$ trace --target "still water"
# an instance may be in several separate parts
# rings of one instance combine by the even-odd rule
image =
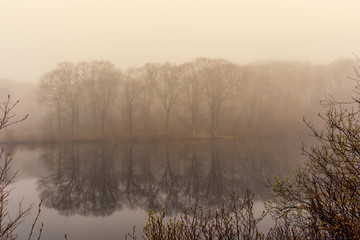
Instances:
[[[68,239],[120,239],[136,225],[139,235],[145,222],[148,208],[161,210],[164,206],[168,216],[176,216],[198,199],[203,206],[214,207],[227,200],[233,191],[243,194],[248,188],[255,193],[255,212],[260,213],[263,209],[263,204],[267,199],[269,190],[266,186],[266,177],[290,175],[301,159],[300,140],[288,139],[281,141],[276,141],[270,140],[228,141],[190,141],[163,143],[96,143],[29,145],[9,145],[4,147],[15,156],[11,167],[13,171],[19,170],[9,204],[10,212],[15,213],[18,207],[18,202],[23,198],[23,207],[34,202],[34,208],[19,229],[19,237],[23,239],[28,236],[32,223],[37,211],[37,205],[43,198],[43,204],[39,222],[44,222],[44,228],[41,239],[64,239],[64,234],[68,234]],[[272,223],[267,218],[261,227],[265,229]]]

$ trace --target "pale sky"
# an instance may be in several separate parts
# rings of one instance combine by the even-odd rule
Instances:
[[[122,69],[132,66],[141,66],[148,62],[163,62],[168,61],[179,63],[193,60],[198,57],[223,58],[241,64],[267,59],[284,60],[303,60],[318,63],[327,63],[339,58],[351,58],[353,53],[360,55],[360,1],[355,0],[225,0],[68,0],[0,0],[0,78],[7,78],[19,81],[38,81],[41,75],[56,68],[57,63],[64,61],[73,61],[109,60]]]

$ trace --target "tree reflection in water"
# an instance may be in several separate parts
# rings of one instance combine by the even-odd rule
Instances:
[[[131,143],[125,144],[104,143],[98,144],[62,144],[48,146],[41,156],[41,161],[45,166],[48,172],[47,176],[42,178],[38,182],[38,188],[46,206],[57,210],[63,215],[78,214],[82,215],[107,216],[122,208],[160,209],[164,206],[169,215],[177,214],[193,203],[197,198],[203,206],[213,206],[219,204],[227,199],[232,191],[243,193],[248,188],[255,192],[256,196],[259,200],[266,200],[267,192],[264,175],[285,175],[290,168],[287,161],[295,157],[297,153],[287,151],[286,144],[279,143],[215,141],[188,142],[159,144],[135,144]]]

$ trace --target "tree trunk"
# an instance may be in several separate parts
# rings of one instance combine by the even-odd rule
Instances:
[[[61,106],[59,101],[58,104],[57,108],[58,112],[58,117],[57,115],[58,119],[57,119],[58,121],[58,136],[62,135],[61,134]]]

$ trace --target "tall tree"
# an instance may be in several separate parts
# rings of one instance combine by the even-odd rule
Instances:
[[[67,112],[70,117],[70,126],[71,136],[74,136],[76,128],[76,134],[79,135],[80,125],[80,108],[82,93],[82,83],[76,72],[76,65],[72,63],[68,62],[63,62],[58,65],[58,68],[61,72],[63,76],[64,93],[64,100],[67,106],[65,109],[71,111]]]
[[[199,71],[202,81],[206,100],[208,104],[209,112],[210,116],[211,132],[211,137],[216,137],[218,133],[218,129],[220,120],[220,117],[223,112],[226,102],[229,99],[231,87],[231,84],[233,84],[233,80],[232,74],[228,74],[232,68],[237,66],[232,64],[225,60],[219,59],[205,59],[205,58],[196,60],[196,64],[198,65]]]
[[[108,123],[111,114],[115,109],[114,105],[116,100],[118,96],[120,83],[121,82],[122,74],[120,70],[116,68],[113,64],[107,61],[94,61],[90,63],[82,63],[87,65],[91,68],[85,81],[87,93],[90,100],[93,116],[99,124],[98,128],[102,137],[104,137],[105,133],[106,126]]]
[[[181,71],[181,84],[182,96],[181,100],[184,105],[185,110],[190,116],[190,123],[192,130],[192,134],[195,136],[198,132],[198,120],[201,106],[201,102],[203,98],[203,89],[201,83],[200,75],[196,66],[197,65],[192,62],[186,63],[180,66]]]
[[[142,83],[142,89],[140,99],[141,104],[140,104],[142,111],[144,128],[146,133],[149,133],[150,128],[151,114],[151,108],[155,95],[154,87],[156,79],[156,78],[159,68],[160,65],[155,63],[148,63],[141,68],[140,71],[142,71],[142,75],[141,79]]]
[[[160,100],[166,115],[166,132],[168,136],[170,132],[170,116],[173,109],[178,99],[180,93],[179,82],[179,75],[178,68],[175,64],[167,63],[161,66],[158,72],[157,77],[156,85],[153,87],[156,93]]]
[[[246,105],[246,93],[248,85],[249,85],[247,80],[244,76],[243,70],[242,67],[238,66],[234,66],[229,73],[232,80],[230,92],[230,105],[229,112],[233,121],[231,130],[235,138],[237,135],[241,120],[243,119]]]
[[[140,94],[142,91],[142,86],[140,80],[141,76],[141,72],[140,69],[132,68],[131,68],[126,71],[124,79],[122,91],[123,93],[122,95],[124,99],[125,109],[127,117],[126,118],[127,127],[132,138],[134,136],[133,129],[133,116],[135,111],[138,106],[138,103],[140,98]]]
[[[55,110],[56,114],[57,124],[57,131],[59,135],[62,131],[62,109],[64,102],[64,88],[63,77],[62,72],[58,69],[52,71],[45,74],[41,77],[39,86],[37,90],[37,100],[39,104],[49,107]]]

